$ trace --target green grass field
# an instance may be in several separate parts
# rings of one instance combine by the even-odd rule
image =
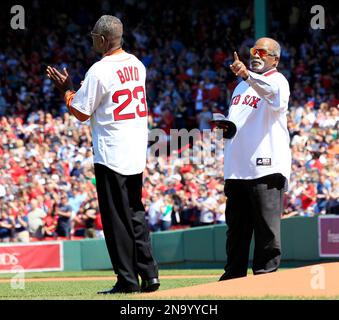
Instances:
[[[41,278],[42,281],[32,282],[25,281],[24,289],[16,289],[11,286],[14,274],[0,274],[0,296],[0,300],[133,300],[150,299],[148,298],[133,294],[111,295],[105,296],[95,294],[99,290],[111,288],[114,283],[114,278],[111,280],[104,279],[92,280],[81,280],[65,281],[61,279],[60,281],[45,281],[49,278],[60,278],[71,277],[75,278],[82,277],[108,277],[112,276],[112,271],[82,271],[80,272],[54,272],[28,273],[24,275],[26,279],[34,278],[36,279]],[[196,285],[217,281],[222,271],[218,269],[197,269],[193,270],[160,270],[161,286],[159,290],[163,290]],[[305,298],[292,296],[290,297],[266,296],[259,299],[279,300],[281,299],[296,300],[304,299]],[[207,295],[199,298],[199,300],[220,300],[220,297]],[[183,277],[167,279],[161,277],[166,276],[186,276],[192,277],[190,278]],[[227,300],[238,299],[254,299],[247,297],[235,297],[227,298]],[[178,299],[182,299],[174,296],[165,300]],[[1,282],[6,279],[10,280],[10,282]],[[312,299],[320,299],[325,299],[322,297]],[[339,299],[339,297],[334,297],[335,299]],[[199,277],[201,276],[209,276],[207,277]]]
[[[26,278],[40,278],[63,277],[105,277],[113,275],[113,271],[109,270],[92,270],[88,271],[74,271],[52,272],[27,272],[25,275]],[[168,276],[175,275],[198,275],[196,276],[205,275],[212,275],[219,276],[223,273],[223,269],[170,269],[166,270],[159,270],[160,277],[164,275],[165,276],[170,275]],[[13,277],[13,273],[0,273],[0,279],[9,279]],[[248,272],[250,274],[253,272],[249,269]]]
[[[102,279],[104,280],[93,280],[37,282],[31,282],[25,281],[25,289],[13,289],[10,282],[4,283],[0,283],[0,300],[16,299],[35,300],[54,299],[77,300],[91,300],[95,299],[108,300],[118,300],[116,299],[131,300],[136,299],[134,294],[111,295],[107,296],[97,295],[96,292],[100,290],[113,287],[114,279],[112,276],[112,280]],[[197,278],[161,279],[161,290],[183,287],[217,281],[221,273],[221,270],[214,270],[172,270],[160,271],[160,276],[188,275],[192,276],[196,274]],[[112,275],[112,271],[84,271],[80,272],[53,272],[29,273],[25,274],[25,278],[39,278],[44,279],[48,278],[81,277],[108,277]],[[12,279],[15,274],[1,274],[0,279]],[[198,276],[210,275],[213,277],[203,278]]]

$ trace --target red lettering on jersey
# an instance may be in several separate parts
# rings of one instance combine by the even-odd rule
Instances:
[[[253,96],[252,95],[252,100],[249,105],[254,108],[257,108],[257,104],[261,99],[257,97]]]
[[[134,76],[136,81],[139,81],[139,75],[138,68],[136,67],[134,67]]]
[[[130,75],[127,68],[125,67],[123,68],[124,74],[126,81],[130,81]]]
[[[232,100],[232,105],[237,105],[239,103],[240,99],[240,95],[235,96]]]
[[[121,82],[121,84],[125,83],[126,81],[123,74],[119,69],[117,72],[117,73]]]
[[[135,80],[135,81],[139,81],[139,72],[137,67],[127,66],[129,67],[124,67],[122,71],[120,70],[117,71],[117,73],[120,79],[121,83],[122,84],[128,81]]]
[[[249,99],[252,97],[250,95],[246,95],[242,103],[243,104],[248,105],[250,101]]]
[[[131,80],[134,80],[133,69],[132,65],[131,67],[130,65],[128,68],[129,73],[131,77]]]

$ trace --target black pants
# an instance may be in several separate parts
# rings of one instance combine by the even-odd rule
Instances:
[[[98,196],[99,206],[101,214],[106,243],[110,257],[114,270],[118,277],[117,285],[132,288],[138,289],[139,285],[138,274],[143,279],[148,279],[158,277],[158,267],[156,262],[153,257],[152,253],[149,233],[145,217],[145,210],[141,200],[142,184],[142,173],[128,176],[117,173],[103,165],[99,164],[94,165],[96,180],[96,185]]]
[[[251,180],[232,180],[230,179],[225,181],[225,194],[227,198],[226,213],[226,223],[228,227],[226,246],[227,262],[225,266],[224,280],[246,276],[248,266],[250,245],[253,232],[254,231],[255,244],[252,271],[256,274],[261,274],[276,271],[280,264],[281,253],[280,236],[280,219],[283,208],[283,199],[286,179],[280,174],[274,174]]]

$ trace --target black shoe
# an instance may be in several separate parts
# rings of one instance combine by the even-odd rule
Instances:
[[[121,294],[136,293],[140,292],[140,289],[131,287],[123,287],[115,286],[111,289],[100,291],[98,291],[97,294],[105,294],[103,295],[110,294]]]
[[[222,281],[229,280],[229,279],[226,274],[225,272],[219,279],[219,281]]]
[[[160,282],[158,278],[153,278],[146,280],[142,280],[141,287],[141,292],[152,292],[158,290],[159,286],[160,286]]]
[[[246,277],[246,274],[230,275],[225,272],[219,279],[219,281],[223,281],[228,280],[235,279],[239,278]]]

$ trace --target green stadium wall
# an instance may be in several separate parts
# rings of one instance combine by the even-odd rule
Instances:
[[[207,267],[212,268],[222,268],[226,259],[225,246],[227,225],[212,225],[214,226],[192,228],[172,231],[156,232],[151,234],[151,238],[154,255],[161,269],[162,268],[203,268]],[[321,259],[319,255],[318,244],[318,221],[317,217],[295,217],[282,220],[281,225],[282,253],[282,266],[294,266],[311,264],[330,259]],[[99,240],[88,239],[76,241],[64,241],[64,270],[85,270],[112,269],[104,240]],[[254,245],[252,240],[250,254],[250,261],[252,258]]]

